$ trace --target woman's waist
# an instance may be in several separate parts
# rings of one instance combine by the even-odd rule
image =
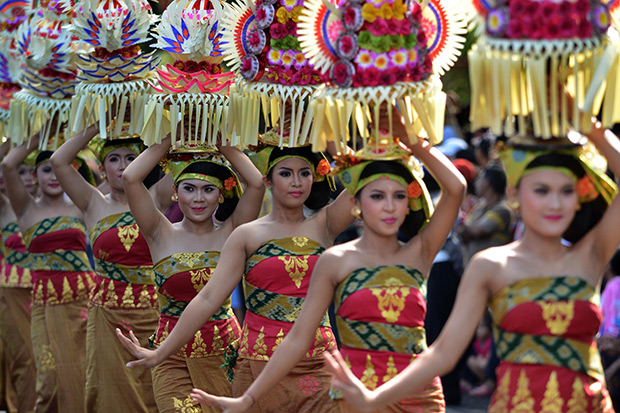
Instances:
[[[228,346],[239,340],[240,332],[240,328],[236,318],[233,314],[230,318],[218,320],[208,320],[176,354],[179,356],[187,358],[197,358],[220,354],[224,353]],[[157,347],[165,340],[175,327],[178,322],[179,318],[165,315],[161,315],[158,328],[150,340],[151,346]]]
[[[30,268],[39,272],[51,271],[82,272],[93,271],[86,253],[84,250],[55,250],[47,252],[29,252],[29,258]]]
[[[33,287],[33,304],[38,305],[58,305],[80,300],[87,300],[94,285],[94,279],[95,275],[93,271],[81,272],[53,271],[35,271],[31,271]]]
[[[238,356],[255,360],[268,360],[288,333],[292,327],[293,323],[274,320],[266,318],[248,311],[245,316],[241,342]],[[316,330],[314,340],[303,359],[318,357],[325,351],[328,351],[336,348],[336,344],[334,336],[330,327],[321,326]]]
[[[32,288],[32,276],[30,270],[21,266],[11,264],[6,261],[4,261],[1,266],[0,273],[0,287],[17,288]]]
[[[97,273],[102,277],[126,283],[137,284],[155,285],[154,274],[152,265],[128,265],[107,260],[95,259],[95,268]]]
[[[113,279],[96,274],[90,301],[91,305],[109,308],[140,309],[150,308],[159,309],[159,305],[156,288],[154,285],[130,283]]]

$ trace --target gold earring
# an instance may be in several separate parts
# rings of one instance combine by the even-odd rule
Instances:
[[[520,206],[519,201],[516,199],[511,199],[507,201],[507,203],[508,207],[517,212]]]
[[[101,179],[106,180],[107,178],[106,173],[102,171],[101,174]]]
[[[219,196],[218,203],[220,204],[224,203],[224,197],[221,193]]]
[[[576,208],[576,211],[580,211],[582,209],[582,205],[579,201]]]
[[[177,195],[176,193],[171,196],[171,201],[174,202],[178,202],[178,193]]]
[[[360,210],[359,206],[354,206],[351,210],[351,214],[356,218],[360,220],[362,220],[361,208]]]

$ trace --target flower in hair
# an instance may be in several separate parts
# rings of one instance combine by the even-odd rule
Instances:
[[[327,160],[323,159],[321,159],[318,164],[316,170],[317,174],[320,176],[324,176],[328,174],[330,170],[330,165]]]
[[[237,182],[236,181],[233,177],[228,177],[224,182],[224,188],[226,191],[230,191],[231,190],[237,186]]]
[[[422,194],[422,190],[421,186],[418,182],[414,180],[408,185],[407,190],[408,194],[408,198],[417,198],[421,196]]]
[[[580,178],[577,182],[576,189],[577,187],[577,193],[579,197],[579,201],[582,203],[591,201],[597,198],[598,194],[594,185],[591,179],[588,175],[583,176],[585,177]]]

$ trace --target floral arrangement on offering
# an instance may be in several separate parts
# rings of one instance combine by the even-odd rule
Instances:
[[[378,118],[380,105],[399,103],[400,111],[407,123],[410,140],[422,135],[433,143],[439,143],[442,138],[445,98],[439,78],[456,60],[462,47],[466,30],[467,8],[457,1],[449,0],[412,1],[394,0],[343,0],[337,7],[327,0],[308,0],[310,4],[302,16],[299,31],[302,50],[309,60],[328,75],[330,85],[317,94],[312,104],[316,120],[311,133],[311,139],[315,150],[324,150],[328,139],[334,139],[339,149],[356,136],[361,136],[365,142],[370,138],[369,121]],[[392,129],[390,120],[389,135]]]
[[[595,0],[473,0],[485,31],[469,53],[472,100],[471,121],[474,129],[489,127],[494,134],[512,136],[527,133],[531,130],[535,136],[546,139],[565,136],[569,129],[584,131],[591,126],[590,116],[601,114],[604,125],[609,126],[620,120],[620,96],[614,91],[620,75],[618,56],[619,44],[617,33],[608,31],[618,12],[619,1]],[[567,91],[575,103],[570,110]]]
[[[152,53],[143,53],[139,45],[147,41],[150,24],[156,21],[156,17],[152,12],[150,4],[145,0],[83,0],[75,3],[72,8],[74,16],[72,30],[76,36],[94,48],[90,55],[81,57],[78,65],[81,71],[78,77],[81,81],[77,89],[72,109],[72,127],[75,132],[82,130],[94,120],[99,122],[100,135],[104,139],[108,138],[137,137],[142,129],[144,118],[142,109],[148,99],[147,94],[150,88],[148,80],[159,61]],[[112,122],[116,118],[126,119],[122,122]]]
[[[40,132],[40,148],[56,148],[62,141],[67,132],[67,122],[69,118],[71,98],[79,81],[77,77],[78,70],[77,65],[78,55],[87,51],[68,30],[71,20],[71,11],[61,2],[43,0],[25,8],[27,18],[16,30],[15,53],[23,59],[21,67],[22,72],[19,81],[23,89],[15,94],[10,106],[9,133],[18,145],[36,132]]]
[[[6,137],[9,115],[9,106],[15,92],[19,91],[20,87],[18,82],[21,75],[20,64],[21,66],[21,59],[16,50],[16,36],[18,27],[26,20],[26,9],[28,6],[28,2],[13,2],[8,7],[0,8],[0,137]]]
[[[166,133],[171,132],[176,143],[179,138],[182,145],[215,146],[218,140],[229,139],[237,143],[239,139],[226,132],[229,116],[229,93],[234,81],[234,73],[224,71],[222,65],[224,48],[222,19],[225,5],[216,0],[175,0],[166,9],[158,26],[155,46],[169,53],[176,61],[157,70],[157,77],[150,82],[155,92],[148,101],[145,128],[143,133],[148,139],[147,144],[160,141]]]

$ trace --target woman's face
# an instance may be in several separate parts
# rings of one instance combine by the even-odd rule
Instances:
[[[409,207],[409,202],[406,189],[403,185],[396,181],[388,178],[380,178],[368,184],[362,188],[359,199],[362,216],[365,228],[384,236],[396,236],[400,227],[403,223],[406,217]]]
[[[210,219],[212,215],[217,207],[220,194],[220,190],[212,183],[198,179],[186,179],[179,182],[177,187],[178,203],[179,207],[186,218],[192,221],[198,222]]]
[[[552,170],[539,170],[526,175],[520,180],[517,195],[521,208],[521,215],[527,230],[537,232],[546,237],[561,237],[572,221],[579,206],[575,182],[564,173]]]
[[[29,165],[23,164],[19,166],[18,171],[23,184],[31,195],[35,195],[38,189],[37,184],[35,180],[34,168]]]
[[[104,158],[103,167],[106,177],[111,189],[123,191],[122,175],[127,166],[137,157],[136,153],[130,149],[121,147],[113,150]]]
[[[43,194],[52,197],[58,196],[62,195],[64,191],[57,180],[51,164],[50,160],[46,160],[39,165],[36,170],[36,175],[39,186]]]
[[[314,178],[310,164],[304,160],[299,158],[287,158],[277,163],[272,170],[271,180],[267,180],[267,185],[272,191],[273,198],[283,204],[292,207],[297,207],[302,206],[310,194]]]

